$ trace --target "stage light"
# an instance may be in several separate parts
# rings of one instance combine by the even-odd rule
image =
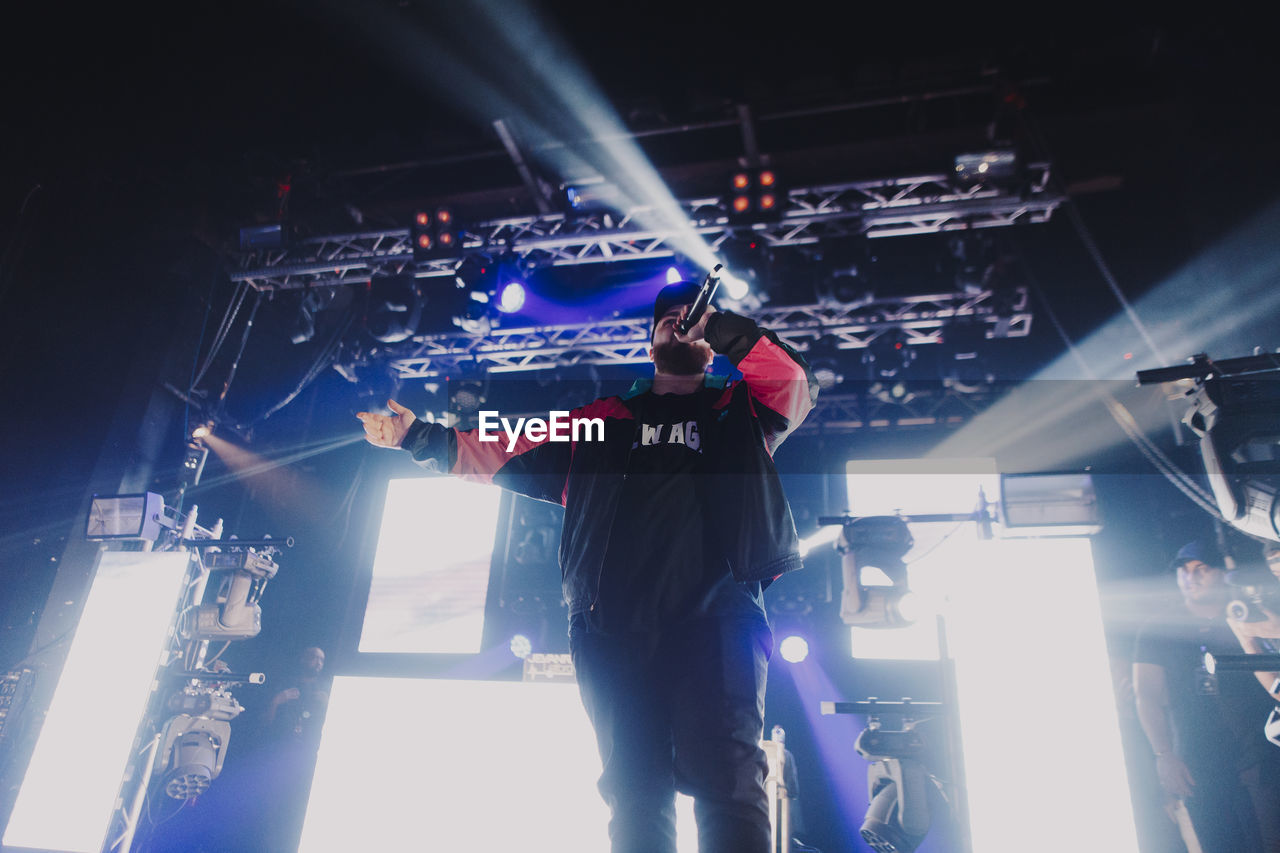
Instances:
[[[511,281],[502,286],[496,308],[503,313],[513,313],[518,311],[525,305],[526,291],[524,284],[519,281]]]
[[[450,257],[456,252],[459,243],[460,223],[456,215],[450,208],[441,207],[432,212],[420,210],[415,212],[410,229],[410,235],[414,260],[423,261]]]
[[[740,235],[729,235],[718,245],[717,252],[723,261],[725,270],[721,281],[729,298],[737,300],[745,298],[749,292],[761,293],[767,290],[769,268],[771,256],[766,244],[752,232],[744,232]],[[740,281],[734,283],[735,278]]]
[[[684,280],[680,270],[674,266],[667,268],[666,275],[666,284],[675,284]]]
[[[821,391],[828,391],[844,380],[835,361],[831,359],[821,359],[811,362],[811,371]]]
[[[746,225],[779,219],[783,212],[781,202],[786,195],[779,184],[777,173],[770,169],[751,169],[734,172],[730,180],[730,212],[729,219],[732,224]]]
[[[192,439],[199,440],[207,437],[212,434],[213,426],[213,422],[211,421],[196,426],[192,431],[191,436]]]
[[[807,658],[809,651],[808,643],[804,638],[798,635],[789,635],[782,640],[779,646],[779,650],[784,660],[790,663],[800,663]]]
[[[746,297],[750,290],[750,285],[743,279],[733,275],[726,275],[723,280],[725,287],[727,296],[734,300],[740,300]]]
[[[868,345],[864,352],[864,361],[869,367],[873,377],[888,378],[897,377],[906,370],[915,359],[917,352],[908,344],[909,337],[900,328],[892,328],[875,337]]]
[[[164,499],[159,493],[148,493],[132,495],[93,496],[85,534],[86,538],[92,540],[117,539],[140,539],[154,542],[158,538],[163,527],[161,520],[164,510]]]
[[[1015,151],[1003,149],[959,154],[954,159],[954,178],[957,185],[964,187],[980,184],[1010,184],[1017,181],[1018,173],[1018,160]]]
[[[532,652],[532,647],[530,639],[526,636],[522,634],[516,634],[511,638],[509,646],[511,652],[515,657],[523,660],[529,656]]]
[[[182,466],[179,472],[179,481],[185,487],[198,485],[208,456],[209,450],[202,441],[195,440],[187,443]]]

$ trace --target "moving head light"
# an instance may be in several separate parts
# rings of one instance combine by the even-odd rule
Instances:
[[[1216,503],[1225,520],[1237,529],[1256,538],[1280,543],[1280,355],[1267,354],[1215,362],[1199,353],[1190,365],[1138,371],[1138,384],[1152,384],[1191,379],[1191,386],[1184,395],[1191,404],[1182,421],[1197,435],[1202,459]]]

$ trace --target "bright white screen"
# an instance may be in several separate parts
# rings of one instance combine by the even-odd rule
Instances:
[[[1088,833],[1097,848],[1113,853],[1131,853],[1138,850],[1089,540],[1084,539],[998,540],[946,543],[958,577],[951,585],[951,608],[946,626],[954,658],[973,850],[989,853],[1024,851],[1030,843],[1038,853],[1079,851],[1079,833],[1045,831],[1061,824],[1063,803],[1071,803],[1072,814],[1087,815]]]
[[[499,509],[500,490],[494,486],[472,483],[449,477],[393,479],[388,486],[359,651],[379,653],[476,653],[480,651],[485,602]]]
[[[980,488],[988,501],[994,502],[999,496],[999,480],[993,459],[916,459],[912,460],[852,460],[846,464],[846,482],[850,512],[856,516],[882,515],[965,514],[976,510]],[[860,659],[897,660],[936,660],[939,655],[936,615],[942,604],[950,574],[954,569],[941,546],[954,540],[975,541],[979,532],[974,522],[912,522],[909,527],[915,544],[905,557],[908,567],[908,586],[923,606],[919,620],[894,630],[850,626],[852,657]]]
[[[595,787],[601,770],[594,737],[574,684],[349,677],[337,677],[333,685],[300,847],[301,853],[348,853],[353,850],[554,850],[558,853],[595,853],[608,847],[608,812]],[[696,851],[691,802],[682,796],[677,804],[681,853]]]
[[[168,629],[174,618],[190,556],[186,553],[118,552],[103,552],[3,840],[9,846],[90,853],[101,849],[137,731],[148,702]]]

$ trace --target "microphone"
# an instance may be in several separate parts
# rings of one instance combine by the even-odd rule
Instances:
[[[677,322],[677,329],[682,334],[688,334],[689,330],[700,321],[716,291],[720,282],[720,272],[723,268],[723,264],[716,264],[712,270],[708,273],[695,300],[683,321]]]

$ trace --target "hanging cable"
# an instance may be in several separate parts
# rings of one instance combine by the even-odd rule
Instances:
[[[291,392],[283,399],[255,418],[245,423],[235,425],[235,429],[244,429],[262,422],[269,418],[292,401],[333,363],[344,338],[354,321],[354,313],[349,313],[344,321],[336,328],[334,333]]]
[[[253,325],[256,314],[262,302],[262,292],[256,292],[254,302],[248,317],[241,337],[240,344],[228,373],[214,410],[216,415],[222,413],[226,397],[233,382],[241,359],[245,350]]]
[[[204,377],[222,346],[240,310],[249,288],[245,282],[240,282],[232,296],[231,300],[221,322],[218,330],[210,344],[210,348],[201,367],[194,374],[187,393],[196,388]]]
[[[1223,518],[1211,494],[1204,489],[1184,472],[1145,435],[1128,409],[1108,392],[1099,392],[1108,411],[1117,424],[1144,457],[1180,491],[1190,500],[1207,513],[1218,519]],[[1090,380],[1098,381],[1091,367],[1061,322],[1054,309],[1026,261],[1020,245],[1015,241],[1018,252],[1029,286],[1042,306],[1051,324],[1073,358]]]
[[[1049,182],[1059,195],[1067,199],[1065,209],[1069,219],[1105,282],[1146,345],[1161,364],[1167,364],[1168,360],[1157,345],[1131,303],[1124,293],[1082,217],[1074,200],[1062,185],[1055,171],[1050,171]],[[1032,117],[1025,112],[1019,112],[1023,128],[1040,155],[1053,162],[1050,150]]]

